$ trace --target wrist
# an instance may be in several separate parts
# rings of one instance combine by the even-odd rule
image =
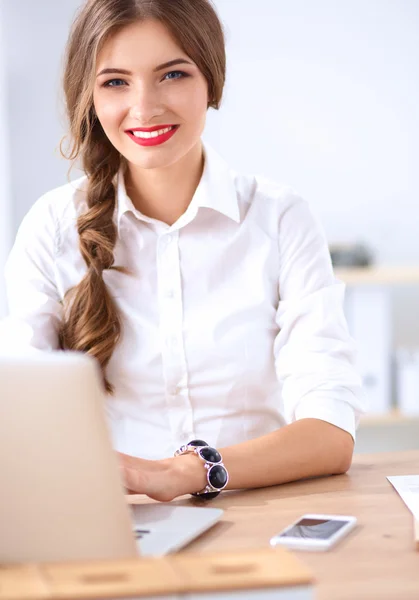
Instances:
[[[202,462],[197,456],[191,453],[177,456],[172,459],[173,463],[172,464],[174,476],[176,482],[176,487],[181,491],[176,495],[192,494],[204,488],[206,484],[206,471]]]
[[[229,479],[228,472],[223,463],[221,454],[215,448],[210,446],[202,440],[198,439],[191,441],[187,444],[181,446],[175,453],[174,457],[190,454],[197,456],[200,461],[204,464],[205,473],[206,477],[205,486],[197,492],[192,492],[193,496],[198,497],[202,500],[210,500],[218,496],[221,491],[226,488]]]

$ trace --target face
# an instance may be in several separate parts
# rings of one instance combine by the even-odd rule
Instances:
[[[93,100],[97,116],[110,142],[127,160],[129,164],[145,169],[160,168],[171,165],[182,158],[198,144],[205,124],[208,102],[208,86],[206,80],[194,62],[185,54],[162,23],[152,20],[130,24],[108,39],[98,56]],[[174,60],[176,64],[166,65]]]

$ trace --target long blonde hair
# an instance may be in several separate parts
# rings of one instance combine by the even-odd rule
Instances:
[[[95,114],[93,103],[93,89],[97,56],[106,40],[117,30],[138,20],[155,19],[164,24],[188,56],[193,60],[207,80],[209,100],[208,106],[218,110],[224,88],[226,61],[223,28],[210,0],[88,0],[75,19],[67,43],[63,83],[71,142],[66,158],[74,161],[79,158],[87,177],[87,211],[80,215],[77,222],[80,250],[88,270],[79,284],[67,292],[64,301],[64,317],[59,333],[61,348],[85,352],[95,357],[101,366],[105,388],[110,394],[114,388],[106,376],[106,368],[114,350],[121,337],[122,325],[117,305],[108,290],[103,279],[103,270],[126,271],[123,267],[114,266],[114,251],[117,235],[116,227],[113,220],[116,194],[115,179],[123,159],[107,138]]]

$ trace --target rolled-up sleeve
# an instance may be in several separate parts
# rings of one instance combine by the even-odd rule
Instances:
[[[327,242],[322,228],[305,201],[291,195],[279,223],[279,245],[280,259],[279,294],[280,298],[276,318],[279,329],[274,346],[276,371],[281,385],[284,416],[288,423],[304,418],[317,418],[331,423],[350,433],[354,439],[360,415],[365,412],[365,398],[361,385],[361,380],[355,368],[355,344],[349,334],[343,308],[345,285],[334,277]]]
[[[62,304],[56,287],[54,274],[57,227],[51,203],[46,195],[36,202],[25,217],[18,231],[14,245],[7,260],[5,270],[5,281],[9,312],[8,316],[0,323],[0,348],[2,352],[16,350],[24,351],[32,349],[45,350],[53,350],[59,348],[58,330],[62,315]]]

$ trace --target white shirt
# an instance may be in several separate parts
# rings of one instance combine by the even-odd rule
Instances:
[[[123,334],[106,371],[116,393],[106,399],[107,414],[115,449],[129,454],[152,459],[171,456],[178,446],[197,437],[218,448],[261,436],[297,419],[309,417],[325,420],[355,435],[357,421],[364,408],[364,398],[354,365],[354,348],[343,313],[344,284],[334,278],[325,236],[307,204],[290,189],[259,177],[234,173],[217,153],[205,143],[205,165],[203,175],[187,211],[171,226],[141,214],[127,197],[121,172],[119,176],[115,218],[119,233],[115,249],[115,265],[127,266],[132,276],[106,270],[103,277],[122,315]],[[77,216],[85,210],[85,177],[45,194],[32,207],[20,227],[5,270],[10,315],[3,327],[3,342],[50,351],[58,348],[57,331],[62,314],[62,300],[67,290],[79,283],[87,269],[78,248]]]

